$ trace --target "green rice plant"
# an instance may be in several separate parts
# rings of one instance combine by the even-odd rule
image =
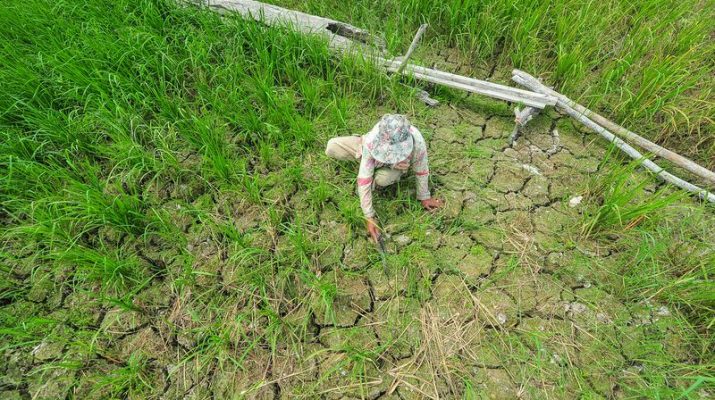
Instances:
[[[343,356],[334,364],[321,373],[318,382],[324,381],[336,376],[346,376],[358,388],[358,392],[362,396],[367,396],[368,384],[370,378],[374,378],[370,373],[374,371],[378,364],[381,355],[385,349],[386,345],[378,345],[374,348],[368,348],[363,345],[354,344],[349,340],[351,333],[347,334],[348,339],[335,349]]]
[[[307,229],[300,221],[295,221],[290,223],[283,223],[281,226],[281,230],[286,239],[289,246],[284,253],[289,263],[295,266],[304,266],[309,265],[311,258],[315,251],[316,245],[308,234]]]
[[[56,188],[60,185],[63,178],[67,178],[67,172],[60,169],[55,169],[41,163],[31,160],[20,159],[15,157],[4,157],[2,164],[2,176],[0,176],[0,183],[2,186],[2,192],[0,192],[1,206],[4,212],[11,214],[27,209],[28,203],[33,200],[42,198],[53,193]]]
[[[228,362],[239,366],[243,363],[241,359],[250,351],[250,345],[248,350],[241,355],[236,355],[232,348],[231,328],[227,326],[222,326],[217,323],[196,329],[192,333],[196,340],[195,346],[182,361],[187,362],[195,360],[205,367],[216,361],[221,365]],[[254,338],[251,346],[256,344]]]
[[[352,367],[352,375],[360,381],[364,381],[368,377],[367,373],[370,366],[376,366],[381,354],[384,350],[384,345],[373,348],[366,348],[362,346],[353,345],[349,341],[344,343],[338,350],[341,351],[347,356],[347,360]]]
[[[214,288],[209,288],[199,297],[194,300],[188,316],[194,322],[193,327],[183,333],[194,339],[193,345],[185,355],[181,358],[180,363],[195,362],[200,369],[209,368],[213,366],[220,368],[230,365],[242,368],[244,361],[256,347],[262,344],[260,333],[263,323],[255,310],[248,308],[243,309],[236,306],[236,298],[229,298],[219,295]]]
[[[355,230],[359,232],[363,228],[365,223],[363,214],[361,209],[357,200],[353,198],[345,198],[338,201],[338,208],[341,215],[350,226]]]
[[[147,232],[155,222],[152,215],[147,213],[145,206],[136,195],[121,194],[110,196],[102,192],[100,188],[94,185],[76,184],[66,189],[62,196],[55,199],[45,206],[57,209],[57,213],[63,213],[66,217],[75,221],[81,221],[87,228],[108,225],[124,232],[136,235],[141,235]]]
[[[394,287],[396,294],[403,291],[405,297],[423,301],[429,298],[430,294],[431,280],[432,275],[435,271],[434,259],[431,253],[420,246],[416,243],[412,243],[387,257],[390,268],[396,268],[395,278],[401,283]],[[376,265],[379,263],[377,255],[375,255]],[[402,280],[403,277],[407,279]]]
[[[18,259],[11,252],[0,251],[0,274],[3,278],[0,282],[0,304],[11,304],[26,297],[32,287],[32,280],[19,279],[13,276],[14,269],[17,268],[13,264]]]
[[[261,177],[257,175],[248,174],[244,174],[241,179],[242,186],[249,200],[255,204],[262,204],[263,198],[262,191],[263,193],[263,181]]]
[[[76,266],[77,278],[101,283],[108,290],[116,292],[129,288],[141,287],[147,278],[148,272],[136,255],[128,254],[120,249],[107,249],[105,244],[100,242],[97,248],[93,248],[75,245],[63,251],[57,250],[48,255],[49,258],[70,266]]]
[[[309,190],[309,195],[310,201],[312,206],[317,208],[321,206],[327,202],[331,198],[332,193],[338,189],[325,180],[321,178],[318,182],[312,185]]]
[[[474,384],[471,380],[467,379],[465,379],[463,383],[464,387],[464,391],[463,400],[476,400],[479,398],[477,393],[479,392],[475,389]]]
[[[226,261],[225,266],[233,271],[231,280],[224,280],[225,284],[232,290],[236,288],[240,288],[249,292],[258,293],[262,296],[266,296],[270,294],[269,287],[273,279],[274,266],[277,262],[276,257],[268,251],[252,243],[250,237],[242,236],[240,241],[230,243],[226,246],[226,250],[228,257]]]
[[[161,126],[143,122],[135,115],[128,115],[114,116],[105,111],[100,114],[105,126],[110,129],[109,134],[112,139],[108,146],[98,146],[97,151],[104,157],[113,161],[112,168],[108,175],[108,180],[114,179],[132,182],[147,182],[153,179],[169,179],[176,180],[186,173],[174,149],[179,146],[176,129],[168,125]],[[125,125],[114,121],[113,117],[129,121]]]
[[[6,203],[7,210],[29,217],[35,227],[39,229],[43,226],[50,231],[72,236],[103,226],[110,226],[118,231],[134,235],[142,235],[148,232],[159,232],[163,230],[170,230],[170,225],[157,214],[148,210],[137,194],[120,193],[125,189],[120,189],[114,196],[104,191],[108,189],[94,174],[83,177],[87,182],[78,181],[66,171],[85,169],[96,173],[96,169],[86,164],[77,165],[71,164],[65,169],[52,169],[39,163],[11,161],[7,164],[10,169],[4,179],[3,185],[8,188],[8,193],[12,193],[17,189],[23,189],[23,193],[15,196]]]
[[[150,375],[150,362],[148,358],[140,352],[134,352],[129,357],[125,366],[112,370],[106,375],[97,380],[92,390],[93,394],[108,394],[113,398],[134,398],[144,396],[154,390],[154,384]]]
[[[276,350],[285,346],[291,347],[300,346],[302,340],[304,339],[307,328],[307,324],[296,326],[267,305],[260,310],[260,315],[267,320],[263,335],[263,339],[268,345],[271,352],[275,354]]]
[[[20,313],[14,314],[10,314],[4,311],[0,313],[0,338],[2,338],[2,345],[0,345],[0,350],[5,351],[16,348],[23,348],[34,346],[41,342],[44,337],[52,331],[52,329],[60,322],[54,319],[41,316]]]
[[[596,177],[591,183],[589,189],[589,197],[596,202],[596,209],[588,212],[584,217],[585,221],[582,228],[582,234],[587,237],[600,231],[614,228],[627,230],[647,220],[653,221],[658,219],[665,208],[672,205],[686,196],[683,192],[673,190],[667,186],[659,189],[652,194],[645,193],[644,189],[653,183],[653,178],[648,175],[640,175],[636,173],[642,162],[637,160],[624,165],[610,167],[604,175]]]
[[[208,164],[213,175],[225,182],[233,182],[236,177],[236,169],[235,164],[230,154],[230,148],[226,138],[225,126],[216,121],[194,116],[187,125],[179,128],[185,138],[197,148],[201,153],[204,159]]]
[[[623,289],[628,297],[639,299],[656,299],[677,309],[689,318],[692,324],[707,332],[715,326],[715,297],[712,277],[715,272],[715,253],[708,238],[712,235],[712,218],[705,209],[683,209],[678,211],[679,218],[675,223],[667,221],[654,227],[633,230],[633,235],[625,238],[629,246],[623,257],[621,271],[624,281]]]
[[[300,271],[301,280],[307,284],[313,292],[313,294],[317,299],[317,307],[312,311],[316,313],[322,313],[327,321],[335,321],[335,315],[334,302],[338,294],[338,289],[335,283],[331,281],[325,276],[319,276],[307,269],[304,269]]]
[[[695,394],[695,391],[702,387],[706,387],[708,384],[710,387],[715,386],[715,378],[710,376],[698,376],[694,379],[695,381],[688,388],[681,393],[678,399],[683,399],[690,398],[690,394]]]

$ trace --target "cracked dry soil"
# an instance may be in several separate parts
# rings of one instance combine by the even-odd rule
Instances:
[[[580,218],[579,209],[567,206],[588,175],[595,173],[605,149],[557,114],[539,116],[532,121],[512,148],[507,145],[513,122],[507,107],[489,114],[443,104],[420,123],[428,141],[434,195],[446,200],[446,207],[433,217],[403,206],[395,213],[392,201],[411,196],[411,180],[399,187],[409,193],[377,193],[378,213],[388,216],[385,229],[390,237],[390,273],[386,276],[374,251],[360,230],[348,223],[339,205],[352,199],[352,171],[321,159],[310,160],[323,175],[344,177],[344,182],[321,210],[305,207],[301,192],[274,174],[275,192],[266,192],[284,206],[278,218],[237,198],[218,198],[187,187],[160,195],[189,239],[185,249],[164,249],[159,242],[142,251],[144,259],[171,272],[191,265],[197,283],[180,287],[169,285],[172,272],[137,293],[131,311],[70,288],[71,270],[36,282],[27,299],[6,306],[41,314],[56,322],[52,335],[31,350],[4,349],[0,389],[2,398],[103,398],[109,394],[96,386],[102,377],[127,366],[132,353],[141,353],[146,361],[140,375],[151,386],[140,395],[161,399],[255,398],[345,398],[388,399],[460,398],[470,390],[490,399],[537,398],[575,398],[585,394],[618,399],[629,381],[639,379],[640,340],[655,336],[674,359],[688,357],[667,321],[669,316],[651,304],[625,304],[599,285],[603,273],[583,266],[611,263],[615,250],[572,238],[568,232]],[[279,280],[280,270],[291,267],[286,254],[295,257],[298,240],[292,233],[268,228],[272,218],[288,221],[301,217],[317,250],[300,253],[314,265],[322,285],[337,289],[321,291],[298,279]],[[246,256],[181,209],[201,206],[213,210],[210,217],[230,221],[264,252]],[[251,268],[275,268],[263,294],[251,279]],[[266,302],[281,315],[269,315],[261,311]]]

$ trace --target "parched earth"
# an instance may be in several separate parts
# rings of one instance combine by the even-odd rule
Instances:
[[[25,299],[4,307],[44,316],[52,333],[32,348],[4,349],[0,398],[12,399],[136,397],[204,399],[211,398],[332,398],[403,399],[480,397],[496,399],[531,398],[617,398],[627,396],[627,386],[640,384],[644,360],[654,354],[680,361],[689,357],[668,309],[651,303],[625,303],[610,291],[610,266],[615,264],[619,249],[577,235],[584,205],[568,206],[596,171],[606,150],[595,136],[577,131],[569,120],[551,112],[533,119],[513,148],[507,144],[514,123],[509,108],[470,96],[458,108],[445,103],[414,118],[428,139],[434,195],[447,201],[444,209],[432,216],[405,200],[414,196],[411,180],[376,194],[376,204],[389,238],[388,272],[383,271],[380,259],[354,218],[354,165],[340,165],[317,155],[304,162],[317,168],[307,180],[324,183],[336,194],[325,194],[324,205],[315,208],[304,197],[321,194],[286,188],[285,173],[268,174],[267,198],[275,198],[275,214],[236,196],[217,196],[182,184],[157,195],[187,239],[184,245],[165,246],[156,238],[138,253],[154,269],[167,271],[123,303],[72,287],[71,270],[33,277],[33,287]],[[226,222],[245,235],[242,243],[216,229]],[[301,272],[299,265],[310,265],[311,274]],[[203,216],[191,211],[198,209],[212,210]],[[110,385],[125,389],[113,394]]]

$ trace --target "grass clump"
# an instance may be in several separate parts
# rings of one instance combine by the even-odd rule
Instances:
[[[596,233],[614,229],[621,230],[628,230],[644,222],[649,222],[653,223],[655,219],[661,218],[665,208],[685,198],[686,194],[666,186],[660,188],[651,193],[644,193],[645,188],[654,184],[654,178],[648,175],[640,176],[635,172],[641,165],[641,161],[637,160],[623,165],[609,166],[606,173],[593,179],[589,187],[589,196],[598,203],[598,208],[587,215],[582,230],[585,237]],[[602,167],[608,162],[610,155],[601,162]]]

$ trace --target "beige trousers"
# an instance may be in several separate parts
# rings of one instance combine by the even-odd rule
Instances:
[[[359,136],[345,136],[341,137],[336,137],[329,140],[326,147],[325,154],[329,157],[339,160],[348,160],[359,161],[362,154],[362,138]],[[374,176],[374,181],[375,185],[382,187],[391,185],[400,180],[404,172],[399,170],[387,167],[383,167],[376,170]]]

